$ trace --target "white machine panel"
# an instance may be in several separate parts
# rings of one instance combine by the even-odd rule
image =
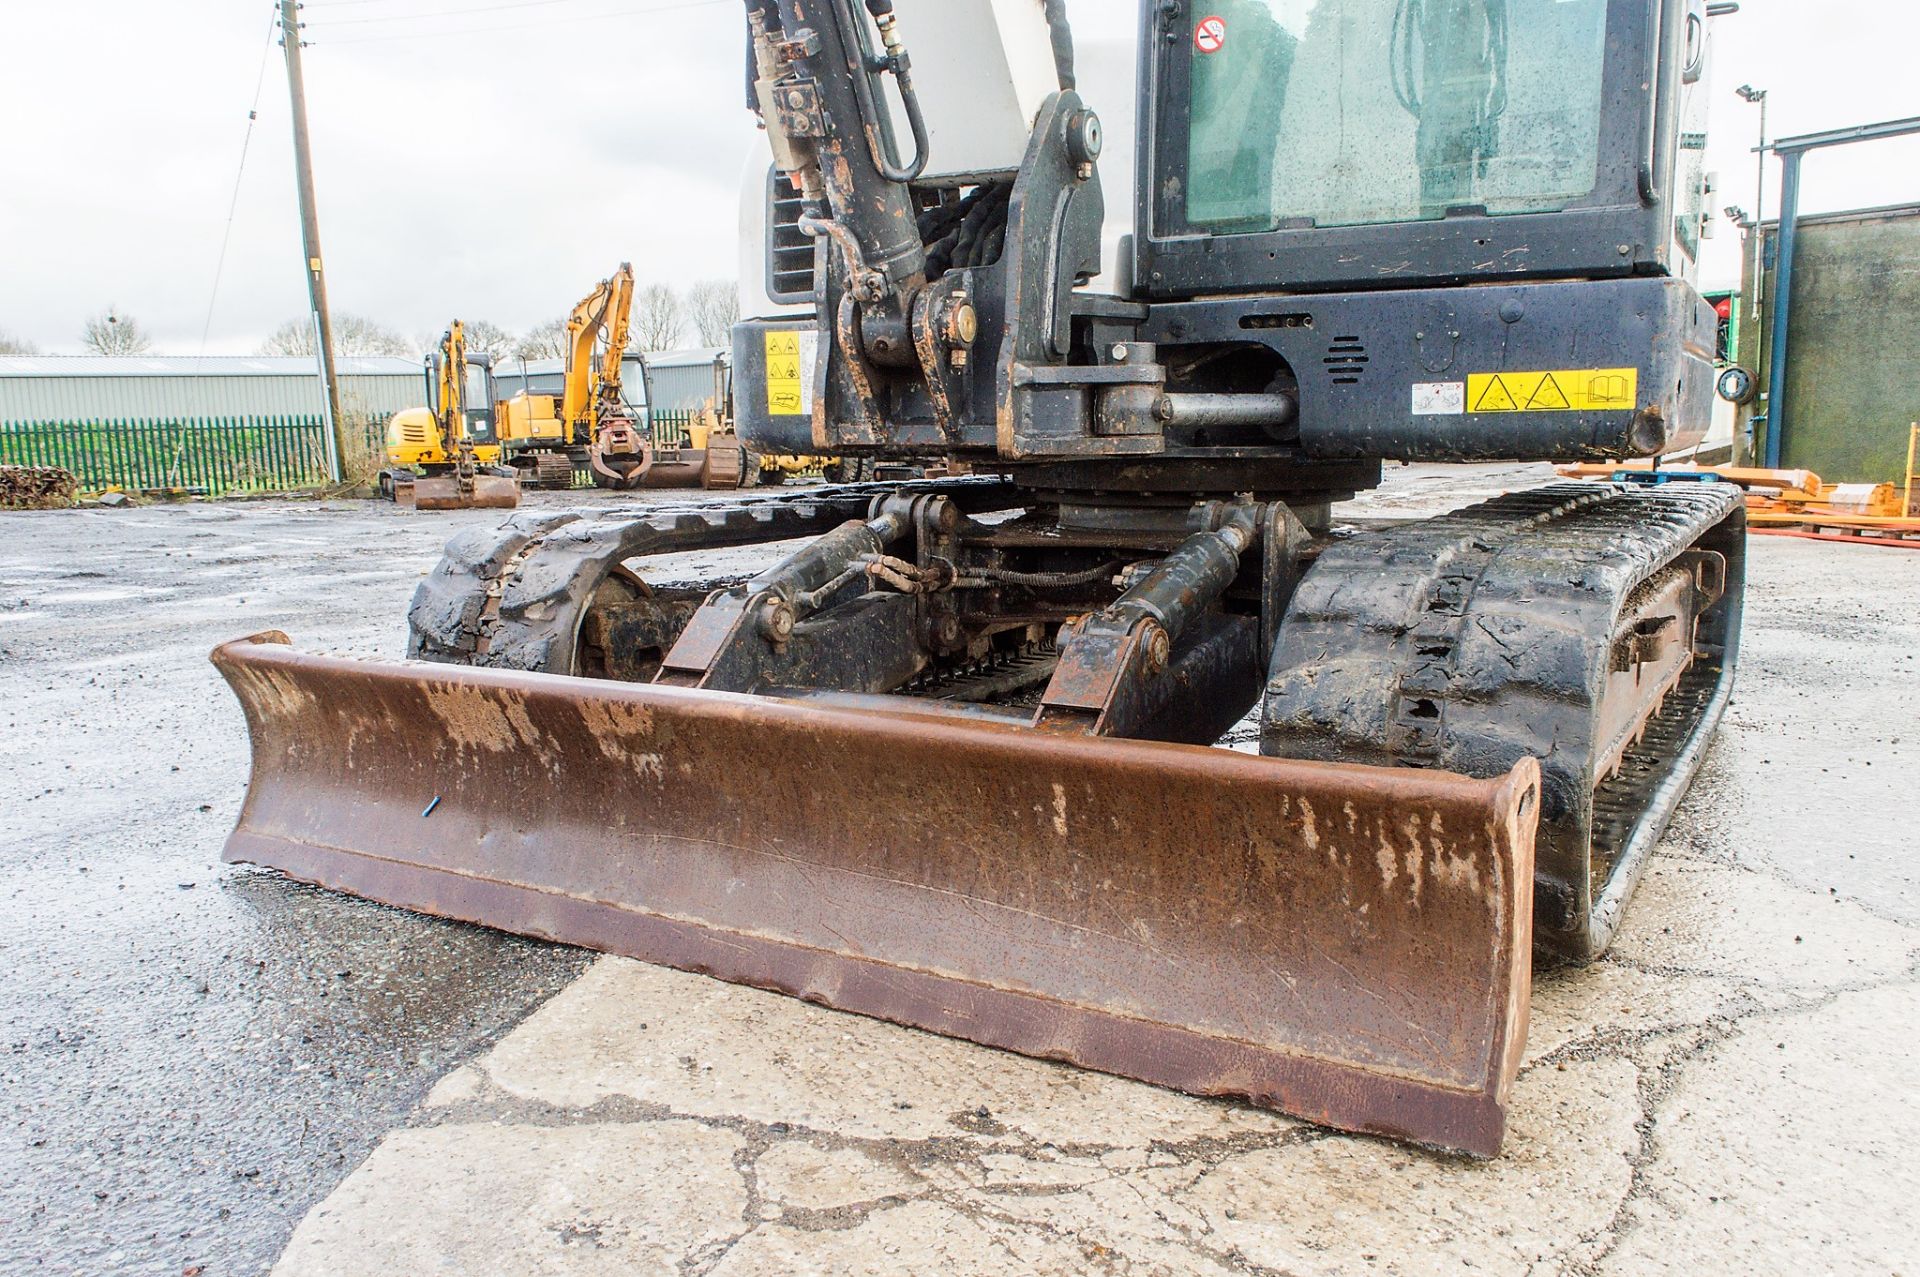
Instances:
[[[923,180],[943,181],[1017,169],[1025,152],[1030,126],[1045,98],[1059,87],[1041,0],[895,0],[900,30],[912,57],[911,71],[931,137],[930,162]],[[910,135],[890,78],[882,77],[888,100],[892,103],[903,157],[910,149]]]
[[[1059,89],[1041,0],[896,0],[902,34],[913,57],[912,71],[933,142],[925,181],[948,182],[979,174],[1007,174],[1019,168],[1032,120],[1048,95]],[[1133,229],[1137,43],[1127,25],[1116,32],[1076,33],[1076,69],[1079,94],[1101,116],[1106,147],[1099,166],[1107,213],[1103,242],[1105,274],[1092,282],[1093,291],[1129,292],[1122,241]],[[766,187],[771,155],[763,137],[747,157],[740,188],[739,249],[740,314],[748,319],[807,314],[812,307],[776,304],[767,293]],[[902,117],[896,123],[903,151],[911,141]],[[891,102],[891,79],[882,78]]]

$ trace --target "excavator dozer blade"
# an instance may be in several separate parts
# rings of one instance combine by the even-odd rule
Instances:
[[[992,722],[489,669],[361,662],[298,653],[273,631],[219,647],[212,657],[243,703],[252,738],[253,782],[225,857],[405,908],[661,963],[991,1045],[1212,1096],[1238,1097],[1327,1125],[1485,1156],[1497,1154],[1527,1026],[1538,769],[1530,759],[1499,779],[1288,760],[1182,745],[1054,736]]]
[[[410,485],[413,507],[420,510],[452,510],[476,508],[513,509],[520,503],[520,483],[516,477],[484,474],[475,477],[469,491],[463,491],[457,478],[451,476],[420,478]]]

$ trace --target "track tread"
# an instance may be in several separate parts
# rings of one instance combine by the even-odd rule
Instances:
[[[749,496],[695,504],[650,506],[640,515],[597,509],[522,511],[496,527],[467,529],[448,542],[440,562],[418,586],[409,611],[408,657],[428,661],[562,674],[575,673],[576,640],[582,615],[602,582],[624,560],[645,555],[746,545],[818,534],[847,519],[865,517],[872,500],[903,488],[989,501],[1005,486],[994,478],[967,478],[919,484],[861,484]]]
[[[1609,892],[1606,875],[1622,864],[1633,875],[1651,824],[1663,823],[1664,779],[1691,754],[1687,743],[1711,729],[1729,683],[1739,610],[1738,533],[1744,522],[1740,494],[1729,487],[1570,484],[1518,492],[1438,518],[1369,533],[1331,547],[1307,575],[1289,606],[1276,649],[1262,724],[1263,752],[1294,757],[1438,768],[1479,776],[1499,775],[1525,755],[1542,759],[1543,803],[1537,898],[1541,943],[1558,955],[1586,960],[1604,948],[1612,919],[1596,916],[1595,901]],[[1674,720],[1659,714],[1615,780],[1596,789],[1589,726],[1601,692],[1613,619],[1643,582],[1707,536],[1730,552],[1729,603],[1708,614],[1725,631],[1669,700]]]

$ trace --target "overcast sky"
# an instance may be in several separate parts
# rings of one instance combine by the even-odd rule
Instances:
[[[739,0],[307,0],[306,68],[324,246],[334,309],[366,314],[416,337],[436,333],[454,313],[519,329],[558,315],[622,259],[642,278],[678,284],[735,274],[735,208],[755,129],[741,102],[742,29]],[[305,311],[284,71],[268,37],[271,0],[0,0],[8,67],[0,82],[0,329],[56,352],[76,351],[84,318],[112,304],[147,326],[161,353],[198,354],[256,79],[260,100],[205,352],[249,353],[274,326]],[[1920,113],[1912,67],[1920,36],[1920,8],[1899,0],[1745,0],[1741,15],[1719,20],[1711,166],[1721,174],[1720,203],[1752,207],[1757,113],[1731,92],[1744,82],[1771,89],[1769,128],[1776,136]],[[1905,140],[1814,156],[1806,165],[1807,212],[1920,199],[1920,143]],[[1132,26],[1133,0],[1069,0],[1082,39],[1119,50]],[[1709,246],[1708,283],[1737,273],[1737,236],[1727,232]]]

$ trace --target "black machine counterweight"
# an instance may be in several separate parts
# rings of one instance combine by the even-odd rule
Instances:
[[[661,961],[984,1042],[1449,1149],[1497,1153],[1525,1035],[1531,961],[1597,956],[1717,722],[1731,688],[1743,586],[1743,507],[1717,488],[1549,487],[1399,527],[1335,528],[1333,504],[1378,482],[1383,460],[1619,458],[1685,446],[1706,428],[1714,317],[1687,280],[1701,210],[1690,131],[1706,60],[1705,6],[1534,0],[1326,0],[1286,22],[1260,0],[1143,5],[1138,193],[1124,271],[1104,251],[1100,119],[1078,93],[1062,7],[746,0],[757,110],[794,207],[782,233],[819,244],[809,313],[748,315],[733,335],[739,432],[759,452],[952,459],[973,477],[824,489],[637,513],[532,511],[456,538],[413,600],[409,653],[433,670],[302,657],[274,634],[215,654],[249,712],[256,780],[228,854],[411,907]],[[1054,82],[1036,87],[1022,149],[951,172],[936,55],[966,59],[1026,39]],[[747,581],[648,582],[648,555],[813,538]],[[914,46],[914,26],[966,12],[996,39]],[[1256,714],[1263,758],[1209,747]],[[418,827],[417,789],[442,798],[433,830]]]

